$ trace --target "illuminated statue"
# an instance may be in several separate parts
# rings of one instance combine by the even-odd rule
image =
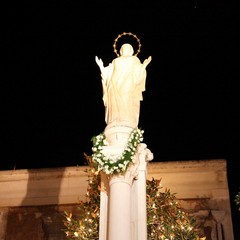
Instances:
[[[105,120],[107,125],[112,124],[124,123],[132,127],[136,127],[138,126],[140,110],[140,101],[143,100],[142,92],[145,91],[146,73],[146,68],[151,60],[151,56],[142,63],[140,61],[138,57],[133,55],[134,51],[132,46],[129,44],[123,44],[120,50],[120,55],[111,62],[108,66],[104,67],[102,60],[97,57],[95,59],[101,71],[102,82],[103,90],[103,100],[105,108]]]
[[[105,120],[107,125],[104,131],[104,146],[95,148],[101,151],[92,156],[97,166],[97,171],[102,171],[101,180],[100,220],[99,229],[99,240],[134,240],[136,239],[147,240],[146,190],[146,164],[154,158],[146,144],[141,143],[142,136],[134,134],[142,132],[138,127],[140,108],[140,103],[143,99],[143,91],[145,91],[146,75],[146,67],[151,61],[151,55],[142,64],[137,56],[140,51],[141,46],[140,41],[135,34],[125,32],[116,38],[113,47],[117,57],[108,66],[104,67],[103,61],[96,56],[95,60],[100,69],[101,73],[103,92],[103,100],[105,108]],[[116,49],[116,41],[124,35],[129,35],[135,38],[138,42],[138,49],[134,56],[134,49],[130,44],[126,43],[121,46],[119,53]],[[95,137],[96,142],[102,141],[102,137]]]

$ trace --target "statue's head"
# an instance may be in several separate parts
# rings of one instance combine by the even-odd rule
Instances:
[[[133,47],[129,44],[125,43],[127,44],[123,44],[120,49],[120,55],[123,56],[132,56],[134,52]]]

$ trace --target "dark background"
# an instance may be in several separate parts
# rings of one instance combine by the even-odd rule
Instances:
[[[139,127],[144,130],[144,141],[155,156],[153,161],[173,161],[177,160],[226,159],[235,228],[239,225],[239,219],[236,215],[237,209],[232,200],[239,190],[240,182],[239,153],[239,108],[238,97],[239,66],[238,7],[234,1],[166,1],[142,2],[134,1],[130,2],[100,1],[96,2],[71,1],[53,2],[49,1],[40,5],[27,4],[16,8],[9,7],[6,12],[6,34],[3,34],[4,42],[3,46],[7,51],[6,67],[7,73],[3,78],[2,136],[3,140],[0,165],[0,170],[74,166],[86,164],[83,156],[84,152],[90,155],[92,145],[91,138],[103,131],[105,127],[102,97],[102,88],[99,69],[95,62],[96,55],[102,59],[105,65],[109,64],[115,56],[112,45],[115,38],[123,32],[131,32],[137,35],[141,41],[142,47],[139,57],[141,61],[151,55],[152,61],[147,68],[146,90],[141,107]]]

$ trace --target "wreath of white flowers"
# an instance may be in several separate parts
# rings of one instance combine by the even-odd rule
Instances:
[[[132,162],[137,149],[138,144],[143,141],[143,135],[144,131],[140,129],[136,128],[132,130],[125,148],[121,156],[117,159],[110,159],[103,154],[103,147],[107,145],[106,138],[104,134],[102,133],[97,136],[95,136],[91,139],[93,143],[92,152],[93,150],[92,158],[94,166],[97,172],[97,173],[101,171],[106,173],[107,175],[118,174],[126,171],[127,168],[131,162]]]

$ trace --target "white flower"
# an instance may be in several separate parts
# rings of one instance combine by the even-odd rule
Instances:
[[[94,152],[98,150],[97,149],[96,147],[92,147],[92,151]]]
[[[101,134],[97,136],[96,137],[97,142],[98,141],[102,139],[102,135]]]
[[[108,159],[104,154],[103,157],[103,161],[106,161]]]

